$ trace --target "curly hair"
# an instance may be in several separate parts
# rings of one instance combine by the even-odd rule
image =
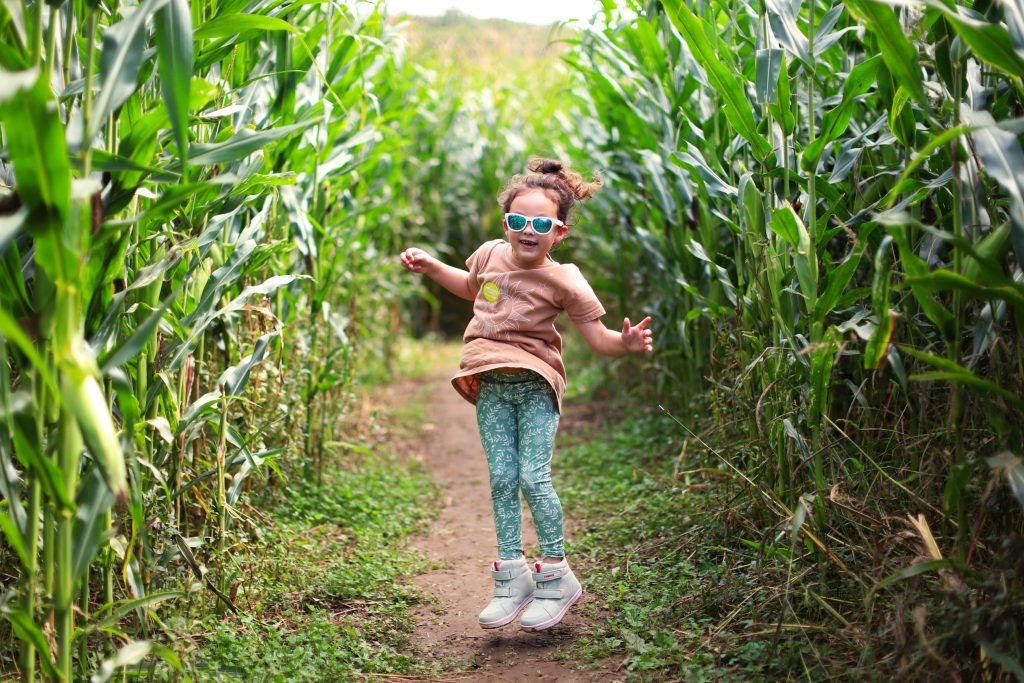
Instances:
[[[541,189],[558,207],[557,218],[567,225],[571,225],[576,203],[588,199],[593,196],[603,183],[598,173],[591,182],[585,182],[580,174],[566,167],[559,160],[536,157],[531,157],[528,162],[527,173],[514,175],[496,199],[506,214],[514,198],[528,189]]]

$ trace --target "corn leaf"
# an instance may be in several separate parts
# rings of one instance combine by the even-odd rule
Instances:
[[[917,50],[904,34],[899,21],[890,7],[874,0],[846,0],[846,5],[852,15],[867,27],[875,37],[882,57],[890,73],[919,103],[926,104],[922,79],[917,66],[918,62]]]
[[[809,41],[797,24],[796,8],[798,4],[792,0],[766,0],[766,7],[768,19],[773,33],[778,41],[789,53],[798,58],[806,65],[810,65],[809,48]]]
[[[246,13],[225,13],[205,22],[195,29],[193,36],[195,40],[201,40],[234,36],[251,31],[268,31],[272,32],[285,31],[295,33],[295,28],[286,21],[277,17]]]
[[[867,92],[875,82],[880,57],[875,55],[860,63],[853,68],[844,83],[842,99],[840,103],[824,115],[820,133],[804,150],[802,161],[803,169],[808,170],[815,168],[826,144],[836,139],[845,133],[853,114],[856,98]]]
[[[104,31],[100,67],[101,85],[94,101],[89,123],[89,128],[84,137],[76,142],[87,146],[106,122],[108,116],[124,103],[138,87],[138,78],[143,65],[147,26],[150,17],[169,0],[144,0],[135,8],[128,11],[122,20],[110,26]]]
[[[778,82],[782,72],[783,56],[782,50],[776,49],[762,49],[757,51],[755,59],[755,101],[759,104],[773,103],[778,101]]]
[[[50,457],[43,454],[36,444],[24,436],[35,427],[31,424],[15,430],[14,436],[14,452],[22,466],[35,472],[38,477],[47,496],[56,501],[61,510],[74,510],[75,504],[66,491],[65,479],[61,471]]]
[[[22,565],[24,571],[30,571],[32,568],[32,564],[29,558],[22,533],[13,517],[9,515],[8,511],[2,511],[0,514],[0,530],[2,530],[8,544],[15,552]]]
[[[1024,71],[1024,54],[1019,54],[1014,48],[1014,42],[1007,27],[971,16],[965,8],[951,3],[948,5],[940,0],[920,0],[926,5],[943,14],[963,41],[968,44],[975,55],[983,62],[1002,71],[1009,76],[1019,78]],[[1019,5],[1013,9],[1014,2],[1007,2],[1002,4],[1011,8],[1010,17],[1021,12]]]
[[[970,112],[970,121],[975,126],[972,135],[979,155],[986,173],[1004,188],[1010,196],[1010,215],[1013,228],[1012,237],[1016,257],[1019,265],[1024,269],[1024,153],[1016,136],[997,127],[990,114],[986,112]]]
[[[178,148],[179,157],[185,162],[188,155],[188,116],[193,64],[193,40],[189,4],[184,0],[168,0],[167,5],[158,11],[156,19],[156,32],[161,88]]]
[[[72,555],[73,563],[73,576],[81,576],[97,553],[101,544],[105,541],[106,523],[104,513],[112,507],[115,499],[101,473],[97,468],[92,468],[82,481],[76,499],[77,508],[75,513],[73,549]]]
[[[993,469],[1005,475],[1013,493],[1019,504],[1024,508],[1024,461],[1007,450],[995,456],[986,459],[989,466]]]
[[[891,252],[892,237],[887,235],[882,240],[876,251],[874,262],[874,272],[872,288],[872,303],[877,323],[873,334],[866,347],[864,358],[864,369],[878,369],[887,352],[895,329],[895,317],[890,310]]]
[[[133,641],[120,648],[114,656],[102,662],[98,671],[90,677],[90,683],[107,683],[118,669],[128,667],[139,663],[149,655],[152,649],[150,641]]]
[[[38,658],[43,670],[51,681],[61,678],[54,668],[49,642],[43,632],[32,620],[32,616],[19,609],[15,609],[5,605],[1,610],[10,622],[12,629],[16,637],[23,642],[31,644],[39,654]]]
[[[7,135],[4,139],[16,178],[15,188],[24,203],[33,211],[42,211],[61,222],[71,211],[71,172],[63,126],[58,118],[54,100],[45,74],[34,68],[23,72],[0,71],[0,119],[8,131],[18,131],[18,135]],[[30,228],[35,232],[44,227],[37,221],[31,221]]]
[[[954,381],[978,390],[983,393],[995,394],[1006,399],[1019,409],[1024,409],[1024,399],[1012,392],[991,381],[977,376],[967,368],[952,360],[938,356],[907,346],[900,346],[902,351],[939,369],[939,371],[912,375],[909,379],[919,381]]]
[[[218,143],[198,144],[192,145],[189,158],[186,162],[190,165],[205,165],[220,164],[241,159],[271,143],[296,132],[303,130],[317,122],[310,121],[257,131],[246,129],[240,130],[229,139]]]
[[[861,262],[861,254],[860,250],[853,250],[839,266],[828,269],[827,282],[825,290],[816,304],[814,311],[814,319],[822,321],[833,310],[841,298]]]
[[[799,220],[791,205],[787,205],[772,212],[769,226],[772,231],[781,237],[792,247],[797,247],[800,239]]]
[[[1017,289],[1011,286],[988,287],[976,284],[973,280],[952,271],[944,269],[940,269],[926,274],[907,278],[907,282],[913,286],[918,286],[927,291],[961,291],[966,292],[979,299],[988,301],[999,300],[1005,300],[1017,305],[1024,305],[1024,295]]]
[[[718,57],[716,48],[707,37],[706,31],[710,29],[703,20],[695,16],[682,0],[662,0],[669,18],[684,37],[695,58],[705,70],[707,77],[713,88],[722,99],[723,109],[726,117],[740,135],[750,143],[756,155],[762,159],[771,152],[771,146],[766,139],[757,132],[752,110],[740,81],[734,74]]]

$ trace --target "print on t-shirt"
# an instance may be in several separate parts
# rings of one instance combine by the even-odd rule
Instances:
[[[483,286],[482,291],[485,301],[477,304],[491,315],[481,318],[483,328],[481,337],[511,339],[509,332],[519,330],[522,323],[529,321],[525,315],[532,309],[527,296],[534,291],[522,289],[522,283],[511,278],[509,272],[497,275]]]

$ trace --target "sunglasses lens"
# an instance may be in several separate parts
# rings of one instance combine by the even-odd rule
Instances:
[[[527,220],[524,216],[516,214],[509,214],[507,217],[507,224],[510,230],[518,232],[523,230],[526,226]]]
[[[535,231],[540,234],[547,234],[551,230],[553,223],[552,219],[548,218],[534,218],[532,222]]]

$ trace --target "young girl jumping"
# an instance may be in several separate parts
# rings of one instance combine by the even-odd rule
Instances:
[[[614,356],[653,350],[649,316],[634,326],[625,317],[621,333],[607,329],[600,319],[606,311],[576,265],[557,263],[548,253],[567,237],[576,202],[592,197],[601,181],[589,183],[554,159],[531,159],[526,174],[515,175],[497,199],[504,213],[504,238],[483,243],[467,260],[468,271],[449,266],[418,248],[407,248],[399,257],[408,270],[426,275],[457,296],[474,302],[474,315],[465,332],[460,369],[451,382],[458,392],[476,406],[479,431],[488,463],[499,559],[493,562],[494,597],[479,616],[482,628],[496,628],[510,623],[522,612],[520,623],[524,630],[539,631],[556,625],[582,594],[582,587],[566,561],[563,548],[563,512],[551,482],[551,461],[566,380],[561,354],[561,338],[553,323],[558,314],[565,310],[586,341],[599,354]],[[543,559],[529,568],[522,550],[520,488],[528,502],[534,520]]]

